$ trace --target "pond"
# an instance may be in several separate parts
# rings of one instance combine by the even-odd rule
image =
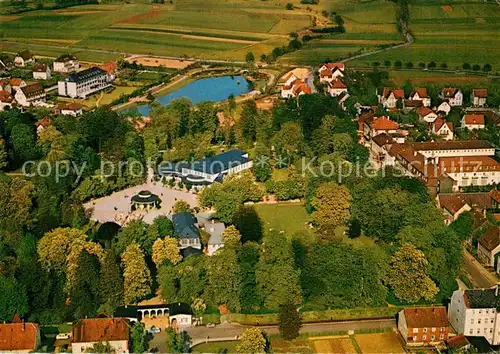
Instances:
[[[232,93],[235,97],[250,92],[251,87],[248,81],[243,76],[239,75],[237,76],[224,76],[209,78],[205,78],[197,80],[177,90],[163,96],[157,97],[155,101],[167,106],[172,100],[180,98],[188,98],[194,105],[204,101],[213,101],[217,102],[226,100]],[[143,115],[148,115],[151,109],[150,105],[143,105],[136,108]]]

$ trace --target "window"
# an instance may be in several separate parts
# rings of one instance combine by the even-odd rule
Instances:
[[[425,336],[427,335],[423,335],[422,338],[423,341],[425,341],[427,337]]]
[[[490,323],[494,323],[494,319],[492,318],[490,321]]]
[[[417,341],[417,336],[413,336],[413,341]]]
[[[470,324],[474,324],[474,320],[473,318],[470,320]]]
[[[440,340],[443,340],[444,338],[444,334],[440,334]],[[472,330],[471,331],[472,333]]]
[[[435,336],[433,334],[431,337],[431,340],[435,340]]]
[[[445,328],[446,327],[441,327],[440,331],[441,329],[441,332],[444,332]]]
[[[481,319],[478,319],[477,323],[480,324],[481,324]]]
[[[481,314],[482,312],[482,310],[479,310],[478,313]],[[475,175],[475,174],[474,173],[474,175]]]
[[[419,331],[419,329],[417,328],[413,328],[413,333],[418,333]]]
[[[480,329],[477,329],[477,334],[480,334]]]
[[[472,335],[473,333],[473,329],[470,329],[469,334]]]
[[[434,327],[432,327],[432,332],[435,332],[436,330],[436,328]]]
[[[426,333],[427,332],[427,328],[423,328],[423,332]]]

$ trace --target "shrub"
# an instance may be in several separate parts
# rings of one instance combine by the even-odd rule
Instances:
[[[481,69],[485,72],[488,72],[492,70],[492,66],[489,64],[484,64],[483,69]]]
[[[406,68],[409,68],[410,69],[414,67],[414,64],[411,62],[407,62],[406,64]]]
[[[437,66],[435,62],[433,61],[432,61],[428,63],[427,67],[430,68],[436,68]]]
[[[288,10],[292,10],[294,9],[294,5],[291,3],[287,3],[286,5],[286,9]]]
[[[447,67],[448,67],[446,63],[441,63],[440,67],[443,69],[447,69]]]
[[[463,70],[469,70],[471,69],[471,65],[468,63],[464,63],[462,66]]]
[[[380,62],[372,62],[372,66],[375,67],[379,67],[380,66]]]
[[[423,68],[422,69],[426,67],[426,64],[422,62],[421,62],[418,64],[419,68]]]
[[[402,66],[403,65],[401,60],[398,60],[394,62],[394,66],[397,68],[401,68]]]
[[[472,66],[472,70],[475,71],[479,71],[481,68],[479,64],[475,64]]]
[[[384,66],[388,68],[391,67],[391,63],[392,65],[391,61],[387,60],[384,61]]]

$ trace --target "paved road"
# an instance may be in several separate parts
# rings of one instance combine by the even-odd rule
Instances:
[[[463,265],[465,269],[469,275],[472,282],[475,288],[488,288],[493,286],[497,284],[498,280],[496,276],[484,268],[468,251],[464,250],[464,256]]]
[[[337,331],[343,331],[378,328],[394,328],[396,325],[395,319],[362,320],[304,324],[300,333],[325,333]],[[238,324],[221,324],[214,328],[209,328],[202,326],[189,328],[187,331],[191,337],[193,346],[207,341],[223,341],[236,340],[241,334],[246,327]],[[166,352],[165,344],[166,336],[166,332],[161,332],[155,336],[150,343],[150,349],[156,348],[161,352]],[[278,326],[260,326],[259,328],[268,334],[279,334]]]

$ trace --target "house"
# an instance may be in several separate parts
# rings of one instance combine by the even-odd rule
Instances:
[[[485,127],[485,119],[484,115],[480,114],[465,114],[462,119],[462,127],[471,130],[480,129],[484,129]]]
[[[445,343],[448,349],[452,353],[459,353],[457,352],[465,353],[470,352],[471,345],[467,338],[462,334],[459,334],[445,341]]]
[[[403,89],[393,89],[385,86],[381,95],[378,95],[378,100],[379,104],[381,104],[386,108],[396,108],[398,100],[404,100],[405,98],[405,94]]]
[[[281,97],[286,99],[294,97],[295,98],[305,94],[311,94],[311,88],[303,81],[299,79],[295,79],[289,86],[282,86],[281,89]]]
[[[304,94],[311,94],[312,92],[313,82],[314,78],[311,69],[307,68],[295,68],[283,76],[279,81],[278,86],[280,86],[281,92],[281,97],[286,98],[297,97]]]
[[[463,95],[460,89],[456,88],[443,88],[440,93],[439,96],[442,100],[447,100],[451,107],[460,106],[462,106],[463,102]]]
[[[485,210],[491,208],[493,204],[493,201],[488,193],[440,193],[437,197],[438,206],[442,209],[445,217],[445,223],[448,224],[455,220],[464,212],[473,210],[482,214]]]
[[[21,87],[15,94],[15,98],[18,104],[22,106],[27,107],[37,102],[45,102],[46,98],[46,94],[43,88],[37,83]]]
[[[51,125],[52,125],[52,119],[48,116],[46,116],[42,119],[37,121],[35,124],[37,135],[39,135]]]
[[[344,76],[344,63],[324,63],[318,70],[320,82],[325,83],[329,83],[334,80],[340,78]]]
[[[160,174],[164,176],[168,176],[179,177],[185,182],[197,187],[201,187],[212,183],[217,180],[221,180],[226,175],[240,172],[244,170],[249,169],[253,166],[253,161],[250,160],[247,153],[241,150],[233,149],[211,157],[189,163],[185,162],[175,163],[167,162],[160,165],[158,169]]]
[[[426,107],[430,107],[431,105],[431,99],[427,92],[427,88],[415,88],[410,94],[408,99],[414,101],[421,101],[423,106]]]
[[[347,108],[346,104],[347,100],[350,96],[348,92],[347,91],[343,91],[338,97],[337,95],[338,102],[340,106],[344,111],[348,109]]]
[[[428,107],[420,107],[416,109],[416,112],[419,117],[420,120],[428,123],[432,123],[437,119],[438,115],[432,110]]]
[[[443,101],[436,109],[435,111],[439,113],[440,112],[445,113],[443,114],[448,115],[452,108],[448,101]]]
[[[433,306],[431,307],[421,307],[405,308],[398,313],[398,330],[407,346],[437,345],[449,339],[449,332],[446,308],[445,306]]]
[[[81,354],[86,353],[95,343],[109,343],[116,354],[129,352],[129,348],[128,344],[129,338],[129,325],[127,319],[117,317],[113,318],[91,318],[81,319],[72,325],[72,341],[71,345],[73,354]]]
[[[54,61],[53,66],[53,72],[69,73],[75,71],[77,71],[80,67],[80,65],[77,58],[73,55],[66,54],[61,56]]]
[[[368,120],[364,122],[364,134],[366,141],[370,140],[374,137],[382,133],[386,133],[390,134],[392,133],[396,133],[399,128],[399,124],[393,121],[389,118],[383,116],[381,117],[375,118],[372,120]]]
[[[31,51],[27,50],[26,50],[19,52],[14,59],[14,61],[15,65],[19,67],[23,67],[29,64],[31,64],[35,62],[34,56]]]
[[[488,93],[487,89],[473,89],[472,93],[471,94],[471,102],[473,106],[478,107],[482,107],[486,106]]]
[[[175,236],[179,239],[180,247],[182,249],[190,247],[201,249],[200,234],[199,230],[196,226],[196,220],[190,213],[185,212],[172,215],[172,221],[174,228],[174,232]]]
[[[107,75],[107,78],[108,82],[112,82],[115,78],[116,73],[118,66],[117,62],[115,61],[110,61],[106,63],[99,66],[99,68],[105,71]]]
[[[12,87],[10,81],[10,79],[0,79],[0,91],[7,91],[10,95],[12,92]]]
[[[123,306],[116,309],[114,313],[115,316],[125,318],[131,322],[138,322],[143,323],[146,329],[153,327],[164,329],[171,327],[176,328],[183,328],[190,327],[193,323],[193,316],[191,308],[187,303],[173,303],[171,304],[140,304],[136,306]]]
[[[6,107],[12,108],[13,103],[14,99],[10,93],[6,90],[0,90],[0,111],[3,111],[5,108]]]
[[[405,112],[409,112],[417,109],[421,107],[423,107],[423,102],[420,100],[403,100],[403,109]]]
[[[58,106],[56,110],[56,114],[60,114],[65,115],[72,116],[76,117],[83,114],[83,107],[81,104],[77,103],[63,103],[59,105]]]
[[[41,344],[40,328],[38,324],[29,322],[22,321],[16,313],[11,323],[0,323],[0,352],[36,352]]]
[[[448,317],[449,321],[458,334],[463,334],[469,337],[483,337],[492,345],[500,345],[500,315],[497,311],[500,306],[500,299],[498,292],[498,285],[493,288],[489,289],[459,290],[454,291],[452,295],[448,310]]]
[[[25,81],[19,78],[11,78],[10,80],[10,84],[11,88],[15,91],[17,91],[22,87],[23,87],[27,85]]]
[[[496,189],[494,189],[489,192],[489,195],[492,201],[492,206],[490,207],[496,209],[500,208],[500,191]]]
[[[58,94],[61,96],[65,96],[73,98],[79,98],[86,99],[88,96],[113,86],[108,81],[107,73],[103,70],[97,67],[92,67],[79,72],[71,74],[63,81],[58,81]]]
[[[341,95],[343,93],[347,93],[347,86],[339,79],[335,79],[331,81],[328,84],[327,88],[329,93],[332,97],[336,97]]]
[[[37,63],[34,65],[33,72],[33,78],[37,80],[47,80],[51,78],[51,72],[49,66],[45,64],[41,63]]]
[[[207,247],[207,255],[212,256],[218,249],[223,248],[224,244],[222,235],[225,229],[224,223],[218,222],[213,219],[209,220],[204,218],[198,218],[198,222],[204,231],[209,234],[209,239]]]
[[[384,132],[384,133],[379,134],[372,138],[370,142],[370,156],[373,162],[377,165],[381,167],[385,165],[385,162],[388,157],[387,153],[392,145],[395,141],[390,134]]]
[[[496,267],[497,263],[498,254],[500,251],[500,228],[497,226],[491,226],[486,232],[483,236],[478,239],[478,244],[477,253],[478,257],[482,262],[488,266],[492,267]]]
[[[431,133],[439,137],[444,140],[453,140],[454,136],[453,127],[453,123],[451,122],[446,122],[443,118],[439,117],[438,116],[432,124],[432,126]]]

